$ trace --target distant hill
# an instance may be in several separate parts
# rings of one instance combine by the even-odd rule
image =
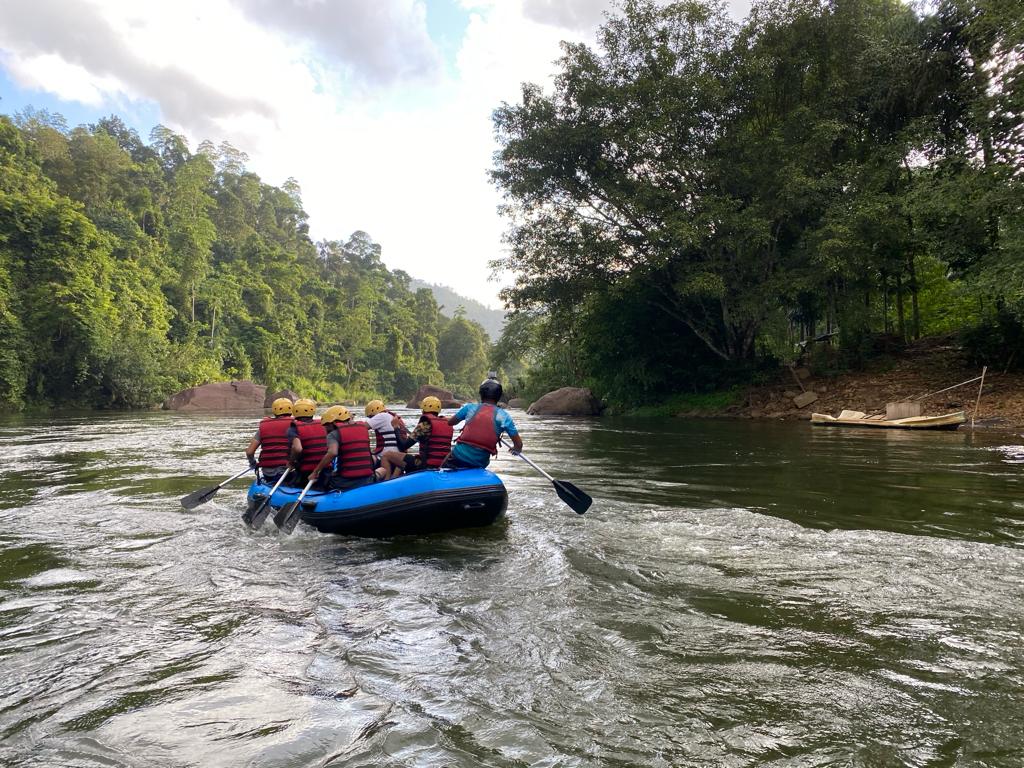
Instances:
[[[462,296],[446,286],[430,284],[420,280],[412,279],[410,286],[413,291],[423,288],[427,288],[431,290],[438,305],[443,307],[443,313],[450,318],[460,305],[465,309],[466,317],[479,323],[486,331],[492,342],[496,341],[500,337],[505,321],[505,313],[501,310],[494,310],[473,299]]]

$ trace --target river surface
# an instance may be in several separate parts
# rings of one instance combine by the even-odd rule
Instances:
[[[243,527],[244,481],[190,513],[179,507],[178,497],[237,472],[254,420],[155,413],[0,422],[0,766],[58,766],[1022,766],[1024,762],[1024,440],[1013,432],[906,433],[813,429],[807,424],[714,420],[540,420],[517,414],[531,458],[596,498],[586,516],[573,514],[528,466],[505,454],[494,465],[510,489],[508,518],[487,529],[389,541],[331,537],[301,526],[291,538],[279,535],[270,522],[256,534]]]

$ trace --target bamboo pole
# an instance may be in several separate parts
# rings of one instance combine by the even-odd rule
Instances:
[[[971,420],[971,429],[974,430],[975,418],[979,407],[983,389],[985,376],[987,371],[987,366],[984,365],[982,374],[980,378],[981,380],[974,410],[973,409]]]

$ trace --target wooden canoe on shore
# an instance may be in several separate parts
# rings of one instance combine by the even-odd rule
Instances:
[[[862,412],[843,410],[837,418],[827,414],[812,413],[811,422],[814,426],[860,427],[865,428],[904,429],[929,430],[955,430],[966,421],[966,414],[962,411],[935,416],[920,416],[889,420],[880,415],[870,417]]]

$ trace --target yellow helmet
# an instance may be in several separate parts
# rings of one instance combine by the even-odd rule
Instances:
[[[351,414],[345,406],[337,405],[329,408],[321,415],[321,422],[326,424],[341,421],[343,422],[351,420]]]
[[[293,415],[298,418],[308,418],[314,416],[316,409],[316,404],[314,400],[303,398],[296,401],[293,406]]]
[[[430,413],[439,414],[442,408],[442,404],[439,398],[432,396],[426,396],[421,403],[421,408],[424,413]]]
[[[291,415],[293,411],[293,405],[290,399],[283,397],[274,400],[271,405],[273,416],[287,415]]]
[[[385,411],[385,405],[383,401],[378,399],[375,399],[368,402],[365,407],[365,413],[366,417],[372,417]]]

